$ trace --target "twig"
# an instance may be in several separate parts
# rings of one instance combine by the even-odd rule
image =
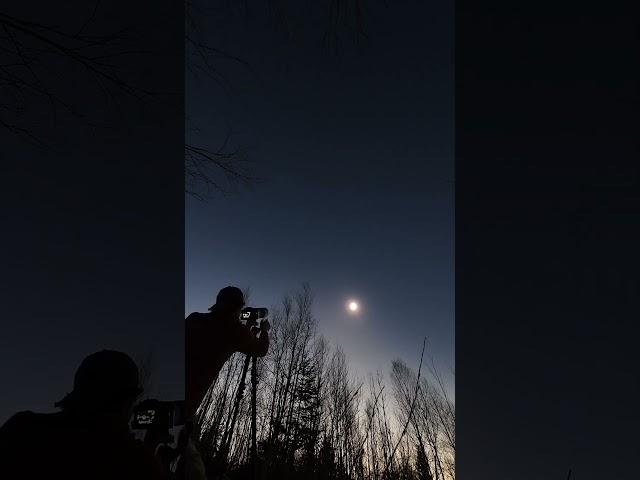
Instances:
[[[423,341],[423,345],[421,354],[419,367],[417,375],[416,385],[415,389],[414,396],[408,416],[407,420],[400,435],[394,448],[386,464],[381,476],[384,478],[392,462],[398,447],[407,430],[413,414],[415,407],[416,401],[418,396],[420,377],[422,364],[426,342],[426,336]]]

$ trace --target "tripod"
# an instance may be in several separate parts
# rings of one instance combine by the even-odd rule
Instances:
[[[229,452],[237,418],[244,392],[249,365],[251,363],[251,383],[252,387],[251,404],[251,434],[250,457],[250,463],[254,479],[257,479],[258,468],[257,457],[257,413],[256,409],[257,399],[257,369],[256,365],[257,361],[257,357],[247,355],[245,358],[240,381],[236,395],[230,424],[223,437],[218,455],[218,470],[222,475],[226,470]],[[257,330],[256,335],[257,336],[261,330]]]

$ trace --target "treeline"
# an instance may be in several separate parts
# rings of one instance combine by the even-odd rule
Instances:
[[[269,354],[258,362],[257,421],[258,448],[267,478],[318,480],[446,480],[455,478],[455,410],[441,377],[433,365],[421,362],[417,371],[398,359],[392,362],[389,386],[381,373],[370,375],[366,381],[357,381],[349,370],[344,352],[338,347],[332,347],[317,332],[312,310],[312,293],[307,285],[295,294],[284,298],[281,305],[271,316],[271,345]],[[245,392],[232,433],[232,412],[245,356],[236,354],[227,364],[205,398],[198,412],[202,430],[201,442],[206,461],[213,462],[219,458],[223,445],[228,445],[228,472],[240,471],[249,459],[251,411],[249,375]]]

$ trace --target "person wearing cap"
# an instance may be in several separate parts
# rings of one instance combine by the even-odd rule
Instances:
[[[224,365],[235,352],[240,352],[250,356],[262,357],[267,354],[269,346],[269,321],[263,320],[259,329],[254,325],[245,325],[240,322],[240,315],[245,303],[243,292],[236,287],[228,286],[219,291],[215,303],[207,313],[194,312],[185,319],[185,412],[187,420],[180,436],[184,441],[181,457],[178,463],[178,477],[193,480],[206,480],[206,468],[200,453],[199,440],[200,427],[194,419],[195,413],[211,385],[217,378],[220,371]]]
[[[50,478],[137,479],[141,478],[162,479],[167,478],[160,462],[141,442],[134,439],[129,429],[129,422],[135,401],[142,391],[139,384],[138,368],[131,358],[124,353],[108,350],[102,350],[85,358],[76,372],[72,391],[54,405],[62,411],[45,414],[26,411],[15,414],[0,429],[0,464],[4,470],[15,471],[14,478],[30,479]]]
[[[259,337],[258,330],[254,325],[245,325],[240,322],[240,313],[245,304],[244,295],[238,287],[229,286],[221,289],[216,298],[216,302],[207,313],[192,312],[186,319],[185,344],[185,365],[186,385],[185,400],[187,415],[193,416],[210,386],[214,382],[223,366],[233,353],[238,352],[251,356],[262,357],[268,353],[270,323],[266,320],[261,321]]]

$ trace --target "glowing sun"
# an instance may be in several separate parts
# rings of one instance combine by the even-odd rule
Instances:
[[[348,302],[347,308],[349,312],[354,313],[358,312],[360,307],[358,303],[356,301],[352,300]]]

